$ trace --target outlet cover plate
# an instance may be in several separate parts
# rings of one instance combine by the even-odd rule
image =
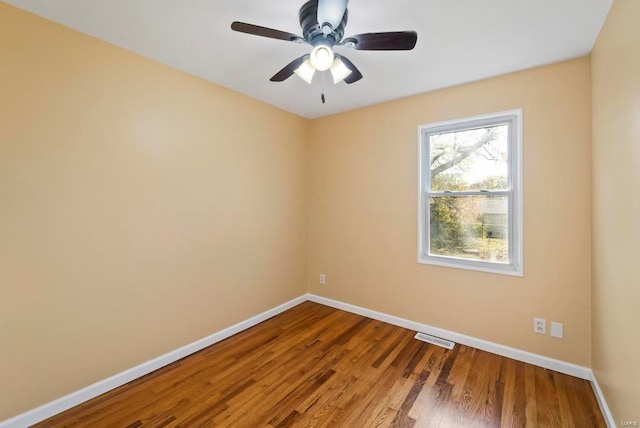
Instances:
[[[534,332],[538,334],[541,334],[546,335],[546,320],[541,318],[534,318]]]

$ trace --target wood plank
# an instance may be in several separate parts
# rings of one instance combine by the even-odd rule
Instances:
[[[571,427],[606,427],[590,384],[586,381],[461,345],[449,350],[415,340],[412,331],[314,303],[305,302],[277,316],[210,347],[36,425],[40,427],[206,427],[210,426],[251,427],[255,426],[278,427],[310,426],[319,427],[450,427],[463,426],[486,427]]]

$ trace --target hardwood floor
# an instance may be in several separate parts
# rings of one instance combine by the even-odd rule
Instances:
[[[248,330],[36,425],[40,427],[208,427],[217,426],[240,427],[286,427],[290,426],[345,427],[606,427],[589,382],[461,345],[449,350],[415,340],[412,331],[310,302],[306,302]]]

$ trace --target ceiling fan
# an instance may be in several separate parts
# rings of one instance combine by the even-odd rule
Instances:
[[[330,70],[335,84],[344,81],[349,84],[356,82],[363,77],[361,73],[353,63],[345,57],[334,52],[334,46],[343,46],[359,50],[376,50],[380,51],[407,50],[413,49],[417,41],[417,33],[413,31],[407,31],[368,33],[359,34],[344,38],[344,33],[348,18],[347,0],[309,0],[300,8],[299,19],[303,36],[261,26],[236,21],[231,24],[231,29],[235,31],[270,38],[300,43],[305,43],[312,46],[311,52],[295,59],[269,79],[274,82],[281,82],[289,78],[294,73],[310,84],[316,71],[323,71]]]

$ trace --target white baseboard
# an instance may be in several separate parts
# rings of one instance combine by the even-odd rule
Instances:
[[[426,333],[472,347],[590,381],[599,404],[608,426],[612,428],[616,426],[594,374],[591,369],[573,364],[454,332],[420,323],[312,294],[305,294],[281,305],[209,336],[139,365],[34,409],[1,422],[0,428],[23,428],[44,420],[167,365],[236,334],[308,300],[412,330]]]
[[[591,370],[591,385],[603,415],[607,424],[608,428],[615,428],[617,425],[609,408],[607,404],[603,393],[600,387],[594,372]]]
[[[118,387],[205,348],[258,324],[307,300],[307,295],[303,295],[253,317],[192,343],[117,374],[36,408],[1,422],[0,428],[24,428],[44,420]]]
[[[315,295],[309,294],[308,299],[315,302],[388,323],[412,330],[426,333],[438,337],[510,358],[590,381],[592,377],[591,369],[585,367],[506,346],[439,328],[416,322],[353,305]]]

